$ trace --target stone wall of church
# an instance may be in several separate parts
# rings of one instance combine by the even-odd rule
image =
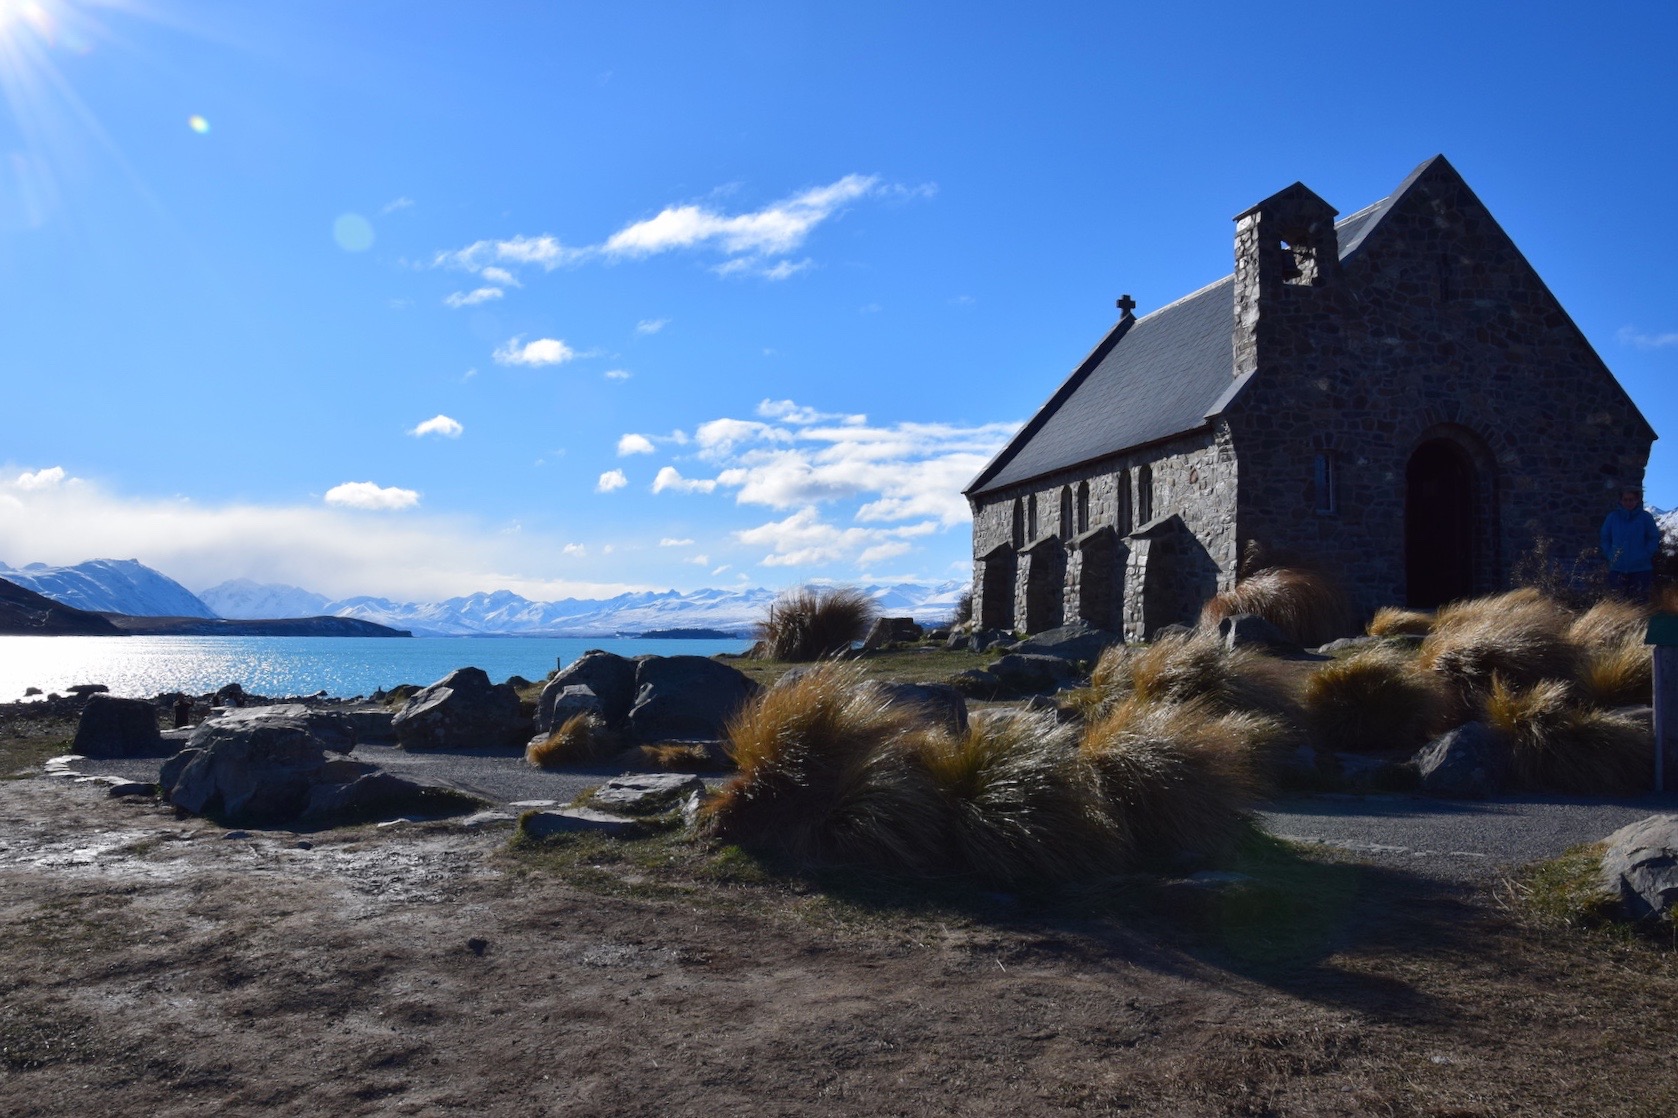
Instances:
[[[1176,440],[987,495],[974,505],[975,613],[981,614],[986,594],[1012,594],[1016,628],[1027,632],[1043,626],[1030,624],[1042,611],[1032,608],[1030,569],[1051,570],[1063,581],[1058,590],[1065,622],[1078,618],[1080,604],[1108,601],[1108,590],[1087,585],[1088,580],[1100,580],[1110,585],[1114,623],[1129,592],[1124,581],[1129,550],[1123,538],[1142,527],[1143,495],[1141,489],[1144,467],[1151,473],[1153,522],[1179,515],[1205,559],[1182,567],[1202,580],[1208,565],[1216,569],[1219,589],[1232,585],[1238,556],[1235,455],[1226,430],[1194,432]],[[983,558],[1001,546],[1020,556],[1013,585],[1004,589],[997,579],[986,580]],[[1116,547],[1093,547],[1087,563],[1075,542],[1106,526],[1120,537]],[[1043,540],[1055,538],[1071,553],[1065,560],[1046,560]],[[1080,484],[1088,486],[1088,521],[1080,533],[1077,496]],[[1063,533],[1060,521],[1061,495],[1067,493],[1072,511],[1070,531]],[[1189,596],[1187,587],[1163,591],[1155,584],[1158,600],[1181,601]],[[1023,521],[1021,539],[1014,536],[1016,501]],[[1033,498],[1038,512],[1034,536],[1028,511]],[[1173,570],[1160,570],[1155,579],[1173,578]],[[992,559],[992,569],[1000,571],[1006,566]]]

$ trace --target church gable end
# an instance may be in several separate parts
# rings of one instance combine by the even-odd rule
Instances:
[[[1614,487],[1640,481],[1654,433],[1542,280],[1451,165],[1439,156],[1413,171],[1393,195],[1336,223],[1334,207],[1298,182],[1236,216],[1233,276],[1139,319],[1126,317],[967,492],[974,511],[975,594],[988,625],[1033,629],[1052,619],[1119,623],[1133,640],[1169,621],[1192,620],[1196,602],[1234,582],[1238,558],[1248,548],[1301,559],[1335,574],[1366,613],[1383,604],[1429,604],[1505,586],[1511,566],[1541,532],[1572,554],[1590,545]],[[1036,504],[1037,531],[1014,532],[1010,509]]]

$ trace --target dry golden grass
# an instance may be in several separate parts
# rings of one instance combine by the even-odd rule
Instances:
[[[850,665],[820,664],[792,682],[761,692],[727,727],[727,749],[741,772],[706,808],[707,826],[718,837],[750,847],[770,848],[802,861],[871,863],[912,870],[929,870],[944,849],[944,800],[920,761],[914,740],[929,731],[913,710],[891,706],[879,693],[858,687],[860,673]]]
[[[617,750],[618,742],[599,716],[587,713],[579,713],[571,717],[544,740],[527,745],[525,756],[527,762],[538,767],[547,768],[590,763],[608,756]]]
[[[1528,687],[1545,680],[1576,680],[1580,674],[1583,656],[1568,634],[1573,618],[1566,608],[1536,590],[1523,588],[1498,595],[1449,604],[1438,611],[1434,626],[1419,648],[1417,667],[1439,673],[1458,693],[1458,714],[1469,715],[1478,698],[1489,692],[1494,674],[1515,686]]]
[[[1322,666],[1306,680],[1303,693],[1304,721],[1310,739],[1320,747],[1338,751],[1385,752],[1417,749],[1446,727],[1450,705],[1441,680],[1433,673],[1418,670],[1407,655],[1390,649],[1374,647]]]
[[[1164,637],[1145,647],[1114,646],[1103,653],[1092,672],[1091,687],[1097,700],[1084,704],[1088,716],[1098,717],[1127,699],[1156,703],[1204,702],[1223,711],[1257,711],[1295,724],[1299,718],[1299,695],[1293,674],[1281,663],[1252,649],[1227,650],[1212,633],[1197,632]]]
[[[702,744],[670,744],[641,746],[638,751],[645,765],[662,771],[695,773],[713,771],[721,767]]]
[[[1496,677],[1486,695],[1483,708],[1484,720],[1509,748],[1512,781],[1520,788],[1577,794],[1626,795],[1650,789],[1653,775],[1653,743],[1648,729],[1638,721],[1601,710],[1577,707],[1566,683],[1551,679],[1523,688]]]
[[[1071,880],[1092,872],[1111,872],[1122,865],[1129,852],[1129,844],[1105,805],[1093,770],[1079,755],[1077,730],[1059,723],[1052,715],[1014,713],[975,720],[964,734],[928,733],[919,744],[920,761],[945,799],[949,816],[950,864],[993,884],[1012,886]]]
[[[1383,606],[1377,610],[1366,629],[1368,635],[1378,637],[1408,635],[1425,637],[1432,630],[1434,623],[1434,613],[1388,606]]]
[[[1618,645],[1632,638],[1641,643],[1651,611],[1645,606],[1614,598],[1607,598],[1596,603],[1572,620],[1568,629],[1568,637],[1582,647]]]
[[[1250,824],[1249,808],[1265,788],[1263,754],[1283,734],[1279,725],[1259,714],[1222,711],[1209,701],[1149,702],[1133,700],[1121,704],[1086,730],[1080,752],[1097,772],[1101,790],[1118,828],[1143,860],[1166,863],[1186,853],[1216,859],[1226,857]]]
[[[1292,640],[1303,646],[1313,647],[1357,632],[1352,609],[1344,593],[1333,580],[1321,573],[1293,567],[1274,567],[1255,572],[1240,580],[1234,588],[1220,593],[1207,602],[1200,615],[1200,627],[1213,630],[1224,618],[1240,614],[1253,614],[1268,620]]]
[[[877,613],[873,600],[855,588],[818,589],[805,586],[781,596],[770,608],[767,618],[757,626],[757,636],[763,643],[765,658],[782,662],[809,662],[847,651],[853,643],[865,639]]]

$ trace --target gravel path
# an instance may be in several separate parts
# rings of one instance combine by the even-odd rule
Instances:
[[[1452,801],[1405,795],[1322,795],[1278,802],[1260,815],[1266,828],[1279,837],[1307,844],[1319,844],[1350,852],[1360,858],[1432,877],[1464,881],[1495,878],[1520,865],[1555,856],[1573,846],[1602,839],[1620,827],[1653,814],[1678,812],[1678,794],[1666,793],[1626,799],[1602,799],[1550,796],[1505,796],[1486,801]]]
[[[1603,838],[1620,827],[1652,814],[1678,812],[1678,793],[1615,800],[1549,796],[1511,796],[1472,802],[1442,800],[1410,795],[1361,795],[1327,794],[1273,802],[1259,816],[1271,833],[1292,841],[1334,848],[1364,860],[1443,880],[1478,881],[1497,878],[1517,866],[1558,855],[1570,847]],[[361,745],[350,755],[420,779],[453,785],[501,805],[547,800],[563,803],[621,771],[613,766],[552,772],[531,767],[519,753],[409,753],[391,746]],[[155,781],[159,759],[125,759],[78,762],[77,771]]]

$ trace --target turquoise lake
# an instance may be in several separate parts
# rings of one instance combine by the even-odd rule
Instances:
[[[433,638],[209,637],[54,637],[0,636],[0,702],[19,701],[29,686],[62,693],[76,684],[101,683],[115,695],[149,697],[172,689],[204,694],[234,681],[251,693],[274,696],[307,695],[322,691],[334,697],[354,697],[402,683],[430,684],[459,667],[476,666],[498,683],[515,674],[537,681],[561,663],[569,664],[588,649],[599,648],[625,655],[704,655],[747,650],[749,640],[653,640],[634,638]]]

